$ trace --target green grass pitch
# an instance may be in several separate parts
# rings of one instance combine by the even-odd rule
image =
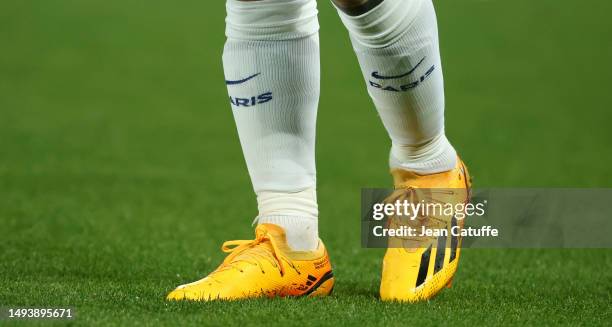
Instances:
[[[329,248],[338,280],[332,298],[253,300],[230,303],[167,303],[163,296],[176,285],[202,277],[224,258],[219,246],[224,240],[250,238],[256,207],[226,93],[220,59],[224,38],[224,1],[147,1],[3,0],[0,5],[0,306],[76,307],[78,325],[386,325],[609,325],[611,320],[612,254],[611,250],[465,250],[453,288],[428,303],[409,305],[379,302],[377,295],[382,252],[359,247],[359,188],[390,186],[386,164],[389,141],[368,96],[346,33],[329,1],[320,1],[322,86],[318,126],[317,155],[322,237]],[[611,187],[612,86],[611,1],[523,0],[437,0],[447,99],[447,133],[471,169],[476,186]]]

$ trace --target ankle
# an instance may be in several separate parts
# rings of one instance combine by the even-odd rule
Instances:
[[[412,171],[421,174],[429,174],[438,173],[451,170],[455,167],[457,158],[456,151],[449,142],[443,132],[437,136],[423,143],[415,145],[393,143],[390,154],[390,168],[397,168]]]
[[[257,197],[259,214],[256,220],[259,224],[266,223],[274,224],[282,227],[285,231],[288,245],[292,250],[299,251],[310,251],[315,250],[318,246],[318,208],[316,196],[316,191],[313,186],[304,190],[296,192],[281,192],[263,191],[257,192]]]

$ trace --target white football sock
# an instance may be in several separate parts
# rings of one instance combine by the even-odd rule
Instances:
[[[391,168],[401,168],[425,174],[447,171],[455,167],[457,154],[444,135],[444,95],[442,69],[439,51],[437,23],[434,9],[431,0],[385,0],[366,13],[356,16],[350,16],[338,10],[340,17],[348,30],[367,85],[368,91],[391,138],[390,164]]]
[[[318,234],[315,168],[315,126],[320,87],[319,46],[316,0],[271,0],[248,2],[227,0],[226,39],[223,56],[223,62],[229,97],[243,151],[254,189],[257,194],[259,212],[258,223],[272,223],[285,228],[289,245],[293,250],[312,250],[318,247]]]

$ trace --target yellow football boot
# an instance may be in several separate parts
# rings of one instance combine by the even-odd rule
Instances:
[[[252,240],[244,240],[228,241],[223,244],[222,251],[230,253],[219,267],[205,278],[192,283],[180,286],[168,294],[167,299],[172,300],[189,300],[200,301],[223,300],[233,300],[258,297],[313,296],[324,296],[330,294],[333,288],[334,280],[329,257],[323,244],[320,240],[318,249],[309,252],[299,251],[292,251],[287,244],[284,230],[279,226],[271,224],[261,224],[256,227],[256,238]]]
[[[415,228],[418,234],[412,237],[388,237],[388,248],[384,257],[380,290],[381,300],[390,301],[413,302],[428,300],[438,293],[445,287],[449,287],[456,272],[461,250],[461,238],[450,233],[452,226],[460,226],[454,229],[463,228],[463,219],[456,219],[458,211],[453,214],[432,210],[435,214],[428,212],[428,216],[419,216],[414,220],[389,217],[389,228],[397,228],[401,225]],[[456,205],[469,202],[471,182],[468,172],[463,162],[458,157],[456,167],[450,171],[426,175],[420,175],[406,170],[394,169],[391,172],[394,178],[395,191],[386,199],[388,203],[406,200],[416,203],[420,202]],[[445,229],[449,231],[447,236],[421,235],[422,226],[428,229]]]

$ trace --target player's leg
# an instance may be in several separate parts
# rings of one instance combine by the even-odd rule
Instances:
[[[226,34],[227,38],[223,54],[223,63],[229,99],[246,162],[258,203],[258,223],[271,223],[285,228],[289,244],[296,250],[314,250],[318,244],[315,156],[315,127],[320,88],[319,42],[316,2],[312,0],[241,1],[229,0],[227,4]]]
[[[391,167],[407,169],[422,173],[432,173],[450,170],[456,165],[456,154],[446,137],[444,131],[444,96],[442,72],[438,43],[436,17],[430,0],[333,0],[340,9],[340,15],[348,30],[364,76],[369,93],[392,140],[390,159]]]
[[[325,249],[318,236],[315,166],[315,126],[320,87],[318,24],[315,0],[283,0],[247,1],[227,0],[226,39],[223,55],[223,63],[229,98],[244,155],[258,203],[259,213],[257,218],[256,239],[252,241],[235,241],[224,244],[224,250],[231,253],[220,267],[207,277],[194,283],[181,286],[169,295],[170,299],[206,300],[219,298],[230,299],[263,296],[327,295],[333,286],[330,263]],[[242,223],[249,223],[246,216]]]
[[[341,18],[348,30],[370,95],[392,142],[389,161],[396,188],[401,192],[410,192],[417,188],[442,188],[458,190],[453,197],[443,200],[447,202],[465,202],[467,197],[468,178],[465,168],[444,133],[444,96],[442,70],[439,48],[436,16],[431,0],[333,0]],[[456,269],[459,254],[446,249],[433,250],[437,257],[427,251],[428,246],[436,242],[434,238],[411,243],[411,248],[389,248],[385,257],[381,287],[381,299],[415,301],[429,298],[449,283]],[[442,217],[448,227],[452,225],[453,217]],[[445,243],[450,245],[455,239]],[[427,199],[433,201],[440,199]]]

